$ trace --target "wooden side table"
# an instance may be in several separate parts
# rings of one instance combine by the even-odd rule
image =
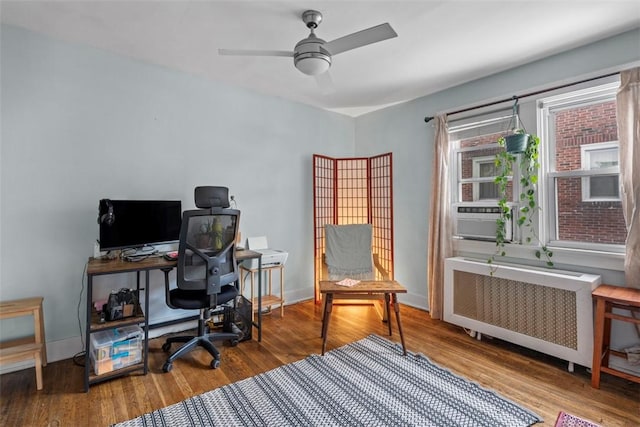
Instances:
[[[390,315],[390,304],[393,305],[403,349],[403,354],[407,355],[397,298],[397,293],[407,293],[406,289],[396,281],[386,280],[380,281],[361,281],[356,285],[349,287],[337,285],[335,281],[320,281],[319,286],[320,293],[325,295],[324,309],[323,314],[321,335],[323,339],[322,348],[322,354],[324,355],[326,347],[327,334],[334,298],[377,299],[383,297],[385,302],[385,314],[387,321],[389,337],[392,335],[392,329]]]
[[[250,281],[251,289],[250,296],[253,308],[252,313],[252,322],[254,319],[254,312],[261,310],[261,306],[267,306],[270,311],[272,305],[280,305],[280,314],[282,318],[284,314],[284,265],[280,265],[258,268],[250,268],[240,264],[241,276],[241,293],[244,293],[245,279],[242,273],[243,272],[250,274]],[[267,281],[268,287],[265,295],[261,295],[261,301],[259,305],[255,296],[254,298],[254,275],[256,274],[260,275],[262,271],[267,272]],[[272,286],[272,272],[279,269],[280,283],[280,297],[273,295]]]
[[[609,358],[610,354],[626,359],[626,354],[609,348],[611,335],[611,321],[616,320],[640,324],[640,317],[633,317],[634,312],[640,315],[640,289],[607,285],[601,285],[593,291],[592,295],[596,302],[595,325],[592,370],[592,387],[599,388],[601,372],[624,378],[630,381],[640,383],[640,377],[609,367]],[[616,314],[612,312],[613,307],[630,311],[631,315]]]
[[[0,319],[12,318],[33,315],[34,321],[34,336],[7,341],[0,344],[0,364],[9,363],[13,363],[33,359],[35,363],[36,379],[37,390],[42,390],[43,386],[42,367],[47,364],[42,303],[43,297],[33,297],[24,299],[0,302]]]

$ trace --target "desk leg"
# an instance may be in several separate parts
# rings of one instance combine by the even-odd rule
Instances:
[[[390,296],[389,292],[384,294],[385,308],[385,315],[387,322],[388,328],[388,332],[389,336],[392,336],[392,327],[390,317]]]
[[[403,350],[403,355],[407,355],[406,347],[403,332],[401,321],[400,313],[399,304],[397,300],[397,294],[393,293],[392,295],[391,293],[391,299],[394,306],[395,316],[396,316],[399,332],[401,339]],[[387,322],[391,323],[390,317]]]
[[[261,342],[262,334],[262,322],[261,324],[262,316],[262,260],[261,255],[258,261],[258,309],[257,313],[258,325],[258,341]]]
[[[89,391],[90,360],[90,349],[91,321],[92,307],[93,275],[88,273],[87,278],[87,297],[86,312],[85,335],[85,364],[84,368],[85,372],[85,381],[84,385],[85,393]]]
[[[252,271],[251,270],[249,274],[251,275],[250,280],[251,289],[250,294],[250,299],[252,304],[253,304],[254,298],[254,272]],[[251,321],[253,322],[255,321],[255,317],[253,308],[252,307],[251,314]]]
[[[144,338],[145,340],[143,348],[144,348],[144,363],[143,370],[145,376],[148,372],[148,360],[149,344],[148,340],[149,324],[150,313],[149,313],[150,279],[150,271],[146,269],[145,274],[145,310],[144,315],[145,319],[144,326]],[[139,294],[139,282],[138,284],[138,296]]]
[[[332,310],[333,293],[326,293],[325,296],[325,306],[323,318],[322,329],[321,335],[323,339],[322,346],[322,356],[325,353],[328,327]]]

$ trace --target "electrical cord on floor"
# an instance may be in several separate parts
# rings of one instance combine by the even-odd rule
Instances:
[[[80,337],[83,349],[85,348],[85,345],[83,337],[83,332],[82,323],[81,319],[80,312],[82,301],[82,296],[84,292],[85,288],[85,280],[88,263],[87,261],[84,267],[81,280],[81,289],[78,301],[77,310],[77,317],[80,334]],[[79,366],[85,366],[84,359],[86,352],[84,349],[74,355],[72,359],[74,363]]]
[[[83,332],[82,323],[81,319],[80,312],[82,301],[82,296],[84,292],[85,288],[85,279],[88,265],[88,261],[84,267],[81,280],[81,288],[77,306],[77,318],[79,327],[81,343],[84,349],[85,345],[83,338]]]
[[[82,351],[75,354],[72,359],[74,364],[78,366],[85,367],[85,360],[86,352]]]

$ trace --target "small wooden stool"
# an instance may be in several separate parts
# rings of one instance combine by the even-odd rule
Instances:
[[[626,354],[609,348],[611,335],[611,319],[640,324],[640,318],[612,313],[612,308],[627,310],[640,314],[640,289],[607,285],[601,285],[593,291],[592,295],[596,302],[595,325],[592,370],[592,387],[599,388],[601,372],[613,375],[635,382],[640,383],[640,376],[636,376],[629,373],[617,370],[609,367],[609,355],[612,354],[626,359]]]
[[[12,340],[0,343],[0,364],[20,362],[20,361],[33,359],[35,363],[37,390],[42,390],[43,386],[42,369],[47,363],[44,330],[44,324],[42,304],[44,298],[40,297],[30,298],[10,301],[0,302],[0,319],[20,317],[22,316],[33,315],[34,319],[34,335],[29,337]]]

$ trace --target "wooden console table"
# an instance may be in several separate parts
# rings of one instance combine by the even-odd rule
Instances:
[[[47,365],[46,348],[44,334],[44,322],[42,305],[43,301],[43,297],[33,297],[24,299],[2,302],[0,302],[0,319],[12,318],[32,315],[34,319],[34,335],[29,337],[12,340],[1,343],[0,348],[0,364],[7,363],[13,363],[33,359],[35,363],[36,381],[37,390],[42,390],[43,384],[42,367]]]
[[[628,322],[640,325],[640,317],[633,317],[633,313],[640,315],[640,289],[607,285],[602,285],[593,290],[592,295],[596,302],[595,326],[592,371],[592,387],[599,388],[601,372],[603,372],[635,382],[640,384],[640,376],[638,376],[609,367],[609,358],[610,354],[626,359],[626,353],[621,352],[610,349],[611,327],[611,321],[615,320]],[[613,308],[631,311],[629,315],[616,314],[612,312]]]
[[[395,314],[403,349],[403,355],[407,354],[401,321],[397,293],[407,293],[406,289],[396,281],[386,280],[381,281],[361,281],[357,284],[351,287],[337,285],[335,281],[320,281],[319,286],[320,293],[325,295],[321,337],[323,338],[322,349],[322,354],[324,355],[326,347],[327,334],[334,298],[377,299],[384,298],[385,304],[385,313],[387,321],[389,337],[392,335],[392,329],[390,315],[390,304],[393,304]]]

